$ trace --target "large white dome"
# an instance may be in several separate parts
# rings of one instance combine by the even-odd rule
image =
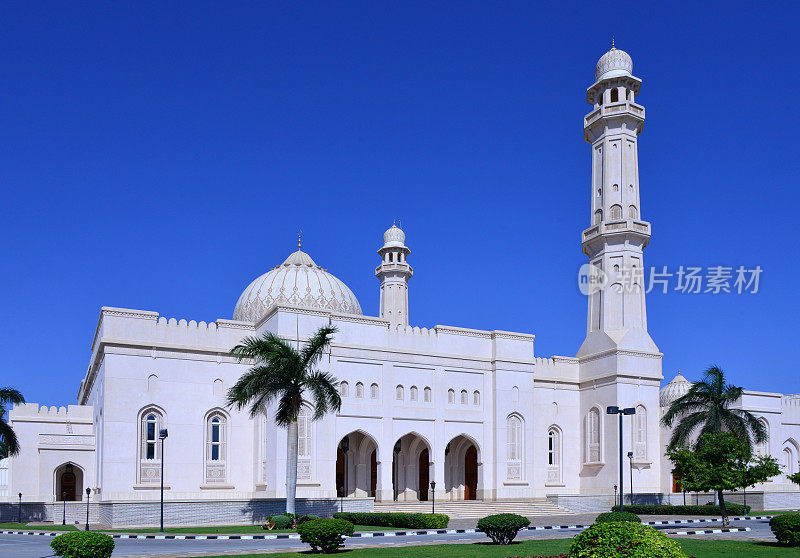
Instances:
[[[351,290],[340,280],[316,264],[309,255],[298,249],[281,264],[254,280],[244,291],[237,302],[233,316],[234,320],[253,322],[258,322],[273,305],[284,304],[316,309],[321,309],[350,314],[362,315],[360,304]]]
[[[633,65],[632,59],[628,53],[612,46],[612,48],[601,57],[596,64],[595,75],[596,82],[602,79],[623,76],[632,77]]]

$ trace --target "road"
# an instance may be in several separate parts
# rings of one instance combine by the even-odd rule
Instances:
[[[297,539],[267,540],[195,540],[115,539],[114,557],[152,556],[166,558],[172,556],[196,556],[232,553],[304,550],[309,548]],[[483,533],[457,533],[459,534],[416,535],[393,537],[349,538],[346,545],[350,548],[420,544],[464,542],[487,540]],[[0,535],[0,558],[43,558],[53,556],[49,544],[51,537],[26,535]],[[775,540],[766,520],[733,520],[731,527],[750,527],[752,531],[744,532],[701,536],[705,538],[712,537],[740,540]],[[581,529],[565,530],[542,530],[521,532],[517,539],[569,538],[578,533]],[[668,534],[683,531],[721,528],[719,522],[703,522],[681,525],[655,526]]]

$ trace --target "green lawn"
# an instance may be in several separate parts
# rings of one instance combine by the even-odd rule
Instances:
[[[30,526],[24,523],[0,523],[0,530],[16,530],[39,531],[71,531],[78,530],[76,526],[72,525],[48,525]]]
[[[532,540],[521,542],[508,546],[499,546],[483,543],[440,545],[401,546],[386,548],[365,548],[353,550],[346,550],[340,554],[347,557],[410,558],[458,556],[462,558],[499,558],[524,556],[550,556],[567,552],[572,539],[552,539],[548,540]],[[697,558],[727,558],[736,557],[759,558],[800,558],[800,549],[782,548],[771,543],[742,541],[680,539],[680,543],[686,553]],[[240,556],[236,558],[263,558],[267,556],[279,558],[308,558],[309,552],[298,553],[258,554]],[[227,558],[221,556],[208,558]]]
[[[238,526],[217,526],[195,527],[166,527],[165,532],[172,534],[251,534],[255,533],[262,534],[289,533],[295,533],[297,530],[289,529],[280,529],[268,530],[262,529],[260,525],[240,525]],[[159,533],[161,529],[155,528],[131,528],[129,529],[103,529],[102,532],[145,533]],[[389,527],[355,525],[356,531],[380,531],[409,530]]]

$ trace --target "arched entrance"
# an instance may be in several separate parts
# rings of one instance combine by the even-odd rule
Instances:
[[[54,495],[55,501],[78,501],[82,500],[83,490],[83,472],[81,468],[72,463],[66,463],[55,469]]]
[[[445,448],[445,489],[449,500],[474,500],[478,498],[479,473],[479,452],[477,444],[470,438],[465,435],[459,435],[451,440]]]
[[[424,501],[429,499],[430,468],[432,464],[430,460],[430,447],[426,440],[416,433],[410,433],[403,436],[396,442],[393,452],[392,477],[394,492],[394,499],[400,501]]]
[[[377,489],[377,469],[378,463],[377,444],[371,436],[361,431],[354,431],[342,438],[337,447],[336,474],[336,491],[338,497],[374,497]]]

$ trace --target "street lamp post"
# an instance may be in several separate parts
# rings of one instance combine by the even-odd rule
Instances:
[[[629,451],[627,455],[629,459],[630,479],[631,504],[632,505],[634,504],[634,500],[633,479],[633,468],[632,464],[633,452]]]
[[[66,520],[65,522],[66,514],[66,495],[67,495],[66,491],[62,491],[63,512],[62,519],[62,525],[66,525]]]
[[[89,501],[91,490],[91,488],[87,487],[86,490],[86,494],[87,498],[86,503],[86,520],[85,531],[89,531]]]
[[[160,532],[164,533],[164,462],[165,458],[164,451],[164,444],[165,440],[168,436],[168,429],[160,429],[159,438],[161,441],[161,463],[160,486]]]
[[[340,512],[343,512],[343,498],[345,487],[340,485],[339,490],[340,510]]]
[[[18,523],[22,523],[21,519],[22,517],[22,494],[21,491],[18,495],[19,499],[18,514]]]
[[[430,483],[432,499],[432,514],[435,514],[435,489],[436,483],[435,481],[431,481]]]
[[[616,484],[613,486],[614,492],[614,504],[616,507],[617,503],[617,491],[618,487]]]
[[[624,511],[624,488],[623,465],[623,457],[624,453],[623,448],[623,415],[632,415],[636,412],[635,408],[620,408],[617,406],[607,406],[607,414],[612,415],[616,414],[619,415],[619,486],[620,500],[619,498],[620,511]]]

